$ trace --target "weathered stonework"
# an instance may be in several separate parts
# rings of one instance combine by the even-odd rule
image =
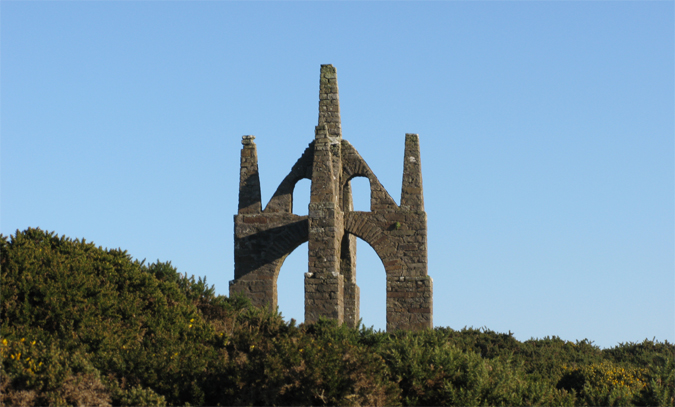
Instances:
[[[433,283],[427,272],[427,221],[424,206],[419,141],[418,134],[406,134],[401,204],[397,205],[353,146],[342,138],[336,69],[331,65],[321,65],[319,119],[314,139],[279,186],[266,207],[262,210],[256,147],[253,136],[244,136],[242,140],[239,203],[238,213],[235,217],[235,279],[230,282],[230,295],[242,294],[251,299],[254,305],[277,308],[277,277],[285,258],[302,243],[308,242],[308,271],[305,275],[305,322],[316,322],[321,315],[355,327],[359,320],[359,288],[356,284],[356,237],[361,238],[371,246],[382,260],[387,276],[387,330],[406,329],[420,330],[433,327]],[[355,176],[369,179],[371,191],[371,212],[353,211],[350,182]],[[296,183],[302,178],[311,179],[311,193],[308,216],[298,216],[292,213],[293,191]]]

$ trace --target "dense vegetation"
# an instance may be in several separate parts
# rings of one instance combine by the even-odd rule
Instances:
[[[675,388],[674,344],[647,340],[602,350],[585,340],[572,343],[555,337],[519,342],[511,335],[488,330],[439,328],[423,332],[382,333],[366,328],[350,329],[325,319],[312,326],[285,322],[279,314],[251,307],[244,299],[217,296],[204,280],[179,274],[169,263],[142,264],[120,250],[104,250],[84,241],[74,240],[30,228],[9,237],[0,236],[1,294],[0,405],[454,405],[674,405]]]

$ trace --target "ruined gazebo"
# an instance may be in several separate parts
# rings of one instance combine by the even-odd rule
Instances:
[[[277,308],[277,280],[280,269],[286,257],[302,243],[308,242],[308,271],[305,275],[305,322],[312,323],[322,315],[355,327],[359,320],[359,288],[356,283],[356,238],[362,239],[372,247],[382,261],[386,274],[387,306],[387,330],[433,328],[432,280],[427,271],[427,220],[424,208],[419,140],[418,134],[405,134],[404,168],[400,206],[395,202],[353,146],[342,138],[336,69],[331,65],[321,65],[319,115],[314,139],[279,186],[266,207],[262,209],[256,147],[253,136],[243,136],[242,141],[238,213],[235,217],[235,279],[230,282],[230,295],[242,294],[251,299],[254,305]],[[350,181],[355,177],[365,177],[370,181],[371,199],[370,212],[353,211]],[[296,183],[304,177],[312,182],[308,216],[299,216],[292,213],[293,191]]]

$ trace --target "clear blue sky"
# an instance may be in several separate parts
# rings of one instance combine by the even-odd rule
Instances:
[[[400,196],[405,132],[420,133],[429,240],[429,273],[434,279],[434,325],[483,327],[513,334],[520,340],[555,335],[567,340],[591,339],[602,348],[647,338],[675,341],[675,102],[674,3],[670,1],[531,2],[2,2],[0,6],[1,234],[37,227],[111,248],[121,247],[138,259],[170,261],[182,272],[206,277],[224,295],[233,276],[233,217],[237,209],[240,138],[249,133],[257,136],[263,199],[265,203],[312,138],[318,115],[319,65],[329,63],[338,69],[344,138],[357,148],[397,202]],[[371,247],[359,243],[357,272],[364,324],[385,327],[385,271]],[[280,310],[285,316],[303,320],[303,277],[307,261],[306,243],[286,259],[279,281]],[[306,214],[308,181],[296,190],[296,209]],[[367,185],[355,184],[357,209],[367,208]]]

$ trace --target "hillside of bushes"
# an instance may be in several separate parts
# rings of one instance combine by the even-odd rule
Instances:
[[[546,405],[675,405],[674,344],[648,340],[602,350],[587,341],[568,342],[555,337],[519,342],[513,336],[484,329],[437,328],[429,331],[384,333],[363,327],[350,329],[326,319],[312,325],[284,321],[280,314],[252,307],[245,299],[218,296],[205,280],[181,274],[169,263],[143,264],[121,250],[103,249],[83,240],[71,239],[37,229],[28,229],[8,237],[0,235],[1,294],[0,315],[0,405],[144,405]]]

